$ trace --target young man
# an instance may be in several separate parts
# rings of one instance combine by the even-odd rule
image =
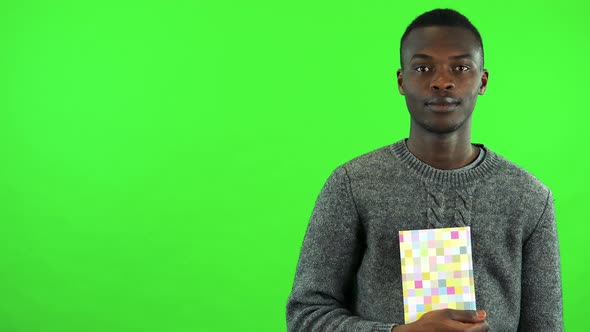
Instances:
[[[480,34],[467,18],[455,11],[437,9],[419,16],[408,27],[401,40],[401,68],[397,73],[399,91],[405,98],[411,117],[409,138],[360,156],[335,169],[322,188],[310,220],[301,251],[292,292],[287,303],[288,331],[500,331],[562,331],[561,283],[558,242],[551,191],[531,174],[481,144],[471,144],[471,116],[478,96],[485,93],[488,81],[488,71],[484,69],[484,54]],[[470,226],[471,234],[476,301],[480,311],[444,309],[431,311],[412,323],[403,326],[404,316],[398,230]]]

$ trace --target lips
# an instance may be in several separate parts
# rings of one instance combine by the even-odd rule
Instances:
[[[431,98],[426,100],[425,105],[427,108],[435,112],[449,112],[455,110],[461,102],[460,99],[449,97],[439,97],[437,98]]]

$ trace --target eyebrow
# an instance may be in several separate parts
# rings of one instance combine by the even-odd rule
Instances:
[[[468,58],[472,59],[474,58],[472,54],[466,53],[468,54],[462,54],[448,57],[450,58],[448,59],[457,59]],[[430,59],[434,58],[433,57],[429,55],[420,53],[416,53],[418,54],[414,54],[411,59],[412,60],[415,58]]]

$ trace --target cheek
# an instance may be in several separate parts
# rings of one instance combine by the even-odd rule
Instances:
[[[423,87],[418,84],[415,82],[408,82],[403,85],[404,91],[407,98],[413,98],[411,99],[419,98],[424,95]]]
[[[481,83],[480,81],[476,81],[476,82],[473,87],[472,94],[476,96],[477,96],[478,93],[480,89]]]
[[[467,100],[468,100],[473,103],[477,98],[479,90],[479,84],[476,84],[469,92],[468,90],[468,95],[466,95],[464,99]]]
[[[469,78],[466,82],[466,87],[467,85],[470,89],[472,94],[477,94],[481,85],[481,76],[479,75],[474,74],[473,76]]]
[[[423,98],[415,94],[411,93],[406,93],[405,95],[406,103],[408,106],[414,109],[419,108],[420,105],[423,105]]]
[[[411,77],[410,78],[404,81],[403,83],[404,87],[410,90],[418,90],[422,88],[422,84],[423,85],[425,84],[419,80],[418,80]]]

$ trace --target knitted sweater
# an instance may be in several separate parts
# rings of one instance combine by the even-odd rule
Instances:
[[[531,174],[480,144],[474,144],[485,149],[485,157],[478,166],[462,172],[451,172],[434,168],[417,159],[401,141],[358,157],[335,169],[324,185],[317,200],[304,238],[293,287],[287,303],[287,323],[289,331],[378,331],[389,332],[395,324],[404,324],[404,317],[398,231],[419,229],[470,226],[476,299],[478,308],[486,310],[490,331],[563,331],[559,250],[552,192]]]

